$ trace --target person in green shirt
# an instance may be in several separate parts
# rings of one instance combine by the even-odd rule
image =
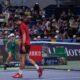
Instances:
[[[8,56],[5,63],[4,68],[4,70],[6,70],[8,66],[10,61],[15,57],[17,51],[16,48],[17,50],[17,45],[15,40],[15,36],[12,32],[8,37],[8,41],[6,42],[5,49],[8,54]]]

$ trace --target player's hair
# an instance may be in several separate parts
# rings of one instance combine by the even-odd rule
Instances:
[[[19,21],[17,20],[23,21],[23,19],[19,17],[15,17],[14,20],[14,22]]]

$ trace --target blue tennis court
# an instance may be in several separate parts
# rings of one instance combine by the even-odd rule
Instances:
[[[11,76],[17,72],[17,70],[5,70],[7,71],[1,70],[0,73],[0,80],[80,80],[80,71],[74,71],[60,70],[55,70],[51,69],[53,70],[46,69],[44,70],[43,75],[41,78],[38,78],[38,76],[36,70],[27,70],[27,69],[23,71],[24,75],[24,77],[20,79],[13,79]]]

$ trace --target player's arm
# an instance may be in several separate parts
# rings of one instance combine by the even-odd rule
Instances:
[[[24,27],[21,27],[22,39],[21,43],[22,41],[22,45],[25,45],[26,41],[26,32]]]
[[[26,38],[26,32],[24,27],[21,28],[22,36],[22,42],[21,40],[22,45],[22,49],[25,53],[26,50],[25,48]]]
[[[26,41],[26,34],[27,33],[23,32],[22,37],[22,45],[25,45]]]

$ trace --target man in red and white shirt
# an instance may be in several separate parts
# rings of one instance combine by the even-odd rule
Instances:
[[[20,63],[19,72],[12,76],[14,78],[22,78],[23,76],[22,70],[23,70],[25,66],[26,55],[27,53],[27,58],[29,62],[33,64],[36,68],[38,72],[39,77],[43,76],[42,75],[42,71],[43,72],[42,68],[37,65],[34,60],[33,60],[29,57],[30,45],[31,45],[30,42],[30,38],[29,33],[28,24],[26,24],[21,20],[17,17],[16,19],[15,17],[15,22],[18,26],[18,27],[20,38],[21,43],[20,44]]]

